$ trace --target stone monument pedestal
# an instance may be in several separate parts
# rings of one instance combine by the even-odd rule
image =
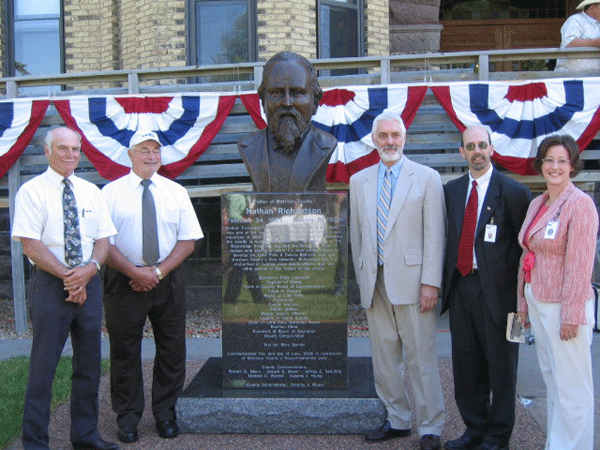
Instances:
[[[210,358],[194,379],[184,391],[176,406],[177,417],[182,433],[301,434],[362,434],[379,427],[386,418],[385,408],[377,396],[374,387],[371,361],[369,357],[348,358],[348,384],[346,389],[222,389],[222,358]]]

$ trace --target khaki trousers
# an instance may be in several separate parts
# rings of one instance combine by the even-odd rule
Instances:
[[[408,370],[410,387],[413,395],[415,416],[419,437],[428,434],[441,435],[445,420],[444,402],[439,374],[435,333],[436,329],[435,309],[422,314],[418,303],[406,305],[393,305],[387,297],[381,267],[378,274],[372,305],[366,311],[369,329],[376,392],[386,407],[388,419],[394,429],[411,429],[411,408],[404,383],[404,365]]]

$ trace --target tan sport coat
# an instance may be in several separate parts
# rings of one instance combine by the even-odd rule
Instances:
[[[446,214],[443,189],[439,174],[434,170],[414,162],[404,156],[405,160],[402,166],[391,203],[384,244],[384,277],[388,297],[393,304],[413,304],[419,302],[421,284],[426,284],[440,288],[442,284],[442,274],[445,244],[445,226]],[[364,308],[370,308],[377,276],[377,207],[378,163],[355,174],[350,181],[350,231],[354,268],[360,291],[361,303]]]

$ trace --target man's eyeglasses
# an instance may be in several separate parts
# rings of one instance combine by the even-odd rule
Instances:
[[[161,151],[160,149],[156,149],[151,151],[149,150],[139,150],[138,153],[143,156],[148,156],[150,155],[159,156],[161,155]]]
[[[481,141],[477,143],[475,142],[470,142],[466,144],[464,148],[469,151],[474,151],[478,146],[480,150],[485,150],[489,147],[490,143],[483,141]]]

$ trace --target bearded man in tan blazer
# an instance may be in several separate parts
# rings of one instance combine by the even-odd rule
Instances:
[[[434,170],[416,163],[403,156],[406,133],[402,118],[384,111],[373,123],[372,139],[378,150],[382,162],[357,173],[350,179],[350,227],[354,269],[360,290],[361,302],[367,314],[373,359],[374,378],[376,390],[387,410],[387,419],[381,427],[365,436],[366,442],[381,442],[392,438],[405,437],[411,434],[411,411],[407,393],[404,387],[404,364],[407,366],[414,399],[414,409],[421,450],[435,450],[441,448],[440,436],[445,419],[443,398],[437,362],[435,309],[441,285],[445,242],[445,206],[443,190],[439,174]],[[380,233],[378,244],[378,226]]]

